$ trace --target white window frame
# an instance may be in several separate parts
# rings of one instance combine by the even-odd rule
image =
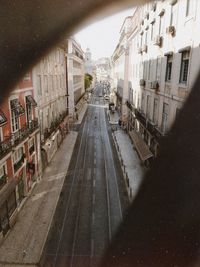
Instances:
[[[188,82],[189,74],[190,58],[190,51],[183,51],[181,54],[181,59],[180,74],[179,83],[182,84],[187,84]],[[187,73],[186,80],[184,79],[185,69],[185,63],[187,60]]]
[[[19,98],[16,98],[18,97],[10,99],[9,100],[9,106],[11,117],[11,129],[12,133],[13,133],[17,132],[20,128],[20,119],[18,115],[16,115],[16,114],[11,108],[11,101]]]

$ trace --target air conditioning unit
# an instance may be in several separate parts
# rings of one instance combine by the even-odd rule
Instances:
[[[145,86],[145,80],[144,79],[140,79],[140,86]]]
[[[142,54],[142,48],[140,48],[142,47],[138,48],[138,53],[141,54]]]
[[[153,44],[159,46],[163,45],[162,44],[162,37],[159,35],[158,35],[154,37]]]
[[[173,37],[175,34],[175,27],[174,26],[170,26],[166,28],[166,32],[167,34],[171,34]]]
[[[151,89],[159,90],[157,89],[159,89],[159,85],[158,81],[155,81],[151,82]]]
[[[144,52],[147,52],[147,45],[145,43],[142,48],[143,53]]]

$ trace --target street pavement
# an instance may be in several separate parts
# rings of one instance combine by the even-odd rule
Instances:
[[[0,250],[0,267],[23,266],[36,266],[40,259],[47,237],[57,205],[58,200],[61,194],[62,187],[67,173],[74,148],[78,134],[76,131],[70,131],[65,138],[63,142],[50,163],[45,170],[42,179],[35,186],[31,194],[26,200],[24,205],[20,210],[18,215],[16,224],[14,226],[10,231],[1,245]],[[81,122],[88,106],[84,105],[82,109],[79,113],[80,115],[78,124]]]
[[[108,104],[102,96],[102,86],[96,86],[95,94],[91,97],[85,117],[79,130],[79,133],[67,176],[63,186],[62,195],[59,201],[47,243],[40,264],[45,267],[59,267],[63,266],[78,267],[96,267],[101,258],[122,221],[129,203],[123,176],[111,134],[110,126],[107,122],[105,110]]]
[[[127,133],[121,128],[122,127],[117,126],[119,118],[117,111],[115,113],[111,113],[109,110],[107,113],[109,120],[109,121],[113,128],[113,136],[117,150],[120,160],[124,178],[126,185],[127,190],[130,201],[133,201],[136,195],[143,178],[145,172],[145,168],[142,164],[135,149],[134,150],[134,145]]]

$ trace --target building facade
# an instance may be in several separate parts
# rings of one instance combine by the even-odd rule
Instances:
[[[80,46],[72,36],[71,38],[67,39],[67,68],[68,84],[69,112],[73,117],[75,113],[79,108],[80,108],[78,103],[81,99],[85,93],[84,80],[84,76],[85,72],[84,67],[84,53]]]
[[[64,136],[67,131],[68,116],[68,99],[66,75],[66,47],[64,42],[56,48],[48,55],[44,58],[35,66],[33,70],[35,95],[38,106],[38,116],[40,124],[41,139],[42,149],[42,156],[43,170],[48,162],[49,163],[60,145]]]
[[[127,127],[135,143],[139,142],[138,149],[139,154],[143,154],[142,158],[145,159],[145,152],[150,158],[151,152],[155,157],[159,150],[159,139],[167,134],[168,131],[177,117],[189,93],[196,78],[199,67],[200,50],[199,46],[200,40],[200,35],[198,31],[198,26],[200,22],[200,14],[198,14],[199,2],[196,0],[187,0],[183,1],[177,0],[168,0],[164,1],[155,1],[139,8],[135,9],[132,16],[131,31],[126,34],[126,38],[129,50],[129,68],[127,81],[130,82],[128,101],[124,96],[128,110],[128,123]],[[123,63],[122,71],[125,71],[125,64]],[[122,85],[122,91],[127,89]],[[141,148],[146,147],[143,152]],[[143,140],[144,146],[141,144]]]
[[[15,221],[18,209],[26,196],[31,190],[34,184],[41,174],[39,166],[40,156],[40,135],[37,114],[37,104],[34,98],[34,91],[32,77],[32,72],[29,72],[24,78],[4,101],[1,105],[0,110],[0,237],[4,236]]]

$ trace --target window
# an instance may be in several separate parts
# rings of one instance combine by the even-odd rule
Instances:
[[[192,15],[194,8],[194,0],[187,0],[186,7],[186,16],[188,16]]]
[[[154,100],[153,115],[153,121],[156,125],[158,121],[158,99],[155,98]]]
[[[5,115],[1,109],[0,110],[0,125],[5,123],[6,121],[7,123],[7,119]]]
[[[151,40],[153,40],[154,35],[154,31],[155,23],[153,23],[155,22],[151,23]]]
[[[27,96],[26,98],[26,109],[27,121],[28,125],[30,121],[31,123],[32,117],[32,106],[28,100]]]
[[[33,138],[29,140],[29,154],[31,155],[35,150],[34,138]]]
[[[168,55],[167,58],[166,72],[166,76],[165,80],[166,82],[170,82],[171,80],[172,67],[172,63],[173,57],[172,55]]]
[[[16,150],[13,154],[13,160],[14,170],[15,172],[20,168],[24,161],[24,158],[23,147],[20,147],[20,148]]]
[[[11,122],[12,132],[16,132],[19,128],[19,114],[17,110],[18,103],[18,99],[15,99],[10,101],[11,113]]]
[[[182,53],[181,63],[180,78],[180,83],[187,83],[188,77],[189,61],[190,52],[188,51],[186,51]]]
[[[161,73],[161,57],[157,57],[156,64],[156,80],[159,81],[160,81]]]
[[[163,34],[164,32],[164,16],[162,15],[160,16],[159,27],[159,35]]]
[[[147,96],[147,100],[146,113],[146,117],[149,118],[150,118],[150,109],[151,101],[150,103],[151,99],[151,96],[149,95]]]
[[[141,108],[142,112],[144,112],[145,98],[144,92],[142,95],[142,99]]]
[[[161,130],[164,134],[166,132],[167,128],[168,117],[169,109],[169,105],[167,103],[163,103],[163,108],[162,119]]]
[[[145,37],[145,43],[147,46],[148,40],[148,30],[146,30]]]
[[[41,75],[37,75],[37,92],[40,97],[42,94],[41,80]]]
[[[171,4],[171,13],[170,26],[175,26],[177,22],[178,9],[178,5],[176,0],[175,2],[172,6]]]
[[[4,166],[0,167],[0,189],[5,185],[7,181],[6,166],[7,165],[2,165]]]

